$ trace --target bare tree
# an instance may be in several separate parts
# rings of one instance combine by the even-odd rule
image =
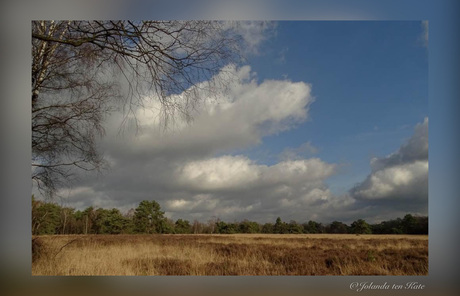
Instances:
[[[104,134],[103,124],[104,116],[112,110],[121,106],[126,115],[134,115],[137,108],[144,106],[145,100],[154,99],[161,103],[162,122],[166,124],[179,115],[189,121],[191,112],[204,90],[211,94],[227,81],[211,79],[227,64],[238,59],[242,39],[227,23],[212,21],[144,21],[140,22],[122,21],[32,21],[32,178],[39,189],[48,196],[54,195],[62,182],[69,180],[77,169],[89,171],[99,170],[104,167],[104,161],[96,146],[96,139]]]
[[[203,229],[203,224],[197,220],[195,219],[193,222],[192,228],[192,232],[195,234],[202,233]]]
[[[210,233],[213,234],[215,232],[216,228],[216,223],[220,222],[220,219],[215,216],[212,216],[208,221],[207,223],[208,227]]]

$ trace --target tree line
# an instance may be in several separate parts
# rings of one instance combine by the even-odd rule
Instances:
[[[173,220],[166,217],[159,204],[155,201],[141,201],[137,208],[124,213],[115,208],[111,209],[96,208],[92,206],[82,211],[69,207],[63,207],[54,202],[47,202],[35,199],[32,195],[32,235],[74,234],[198,234],[226,234],[249,233],[284,234],[333,233],[340,234],[428,234],[428,217],[407,214],[403,217],[374,224],[369,224],[364,219],[359,219],[348,225],[339,221],[334,221],[328,224],[324,224],[310,220],[304,223],[299,223],[293,220],[285,223],[279,216],[274,223],[261,224],[254,221],[245,220],[237,222],[225,222],[213,217],[205,223],[196,220],[192,222],[182,219]]]

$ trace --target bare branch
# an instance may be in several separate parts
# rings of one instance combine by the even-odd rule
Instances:
[[[158,100],[162,107],[161,114],[165,127],[178,116],[188,121],[192,120],[191,112],[200,101],[199,94],[205,89],[211,94],[216,94],[227,81],[216,81],[212,79],[225,65],[239,60],[238,51],[242,37],[228,29],[224,22],[205,21],[32,21],[32,137],[33,179],[39,188],[53,194],[61,183],[75,173],[74,168],[85,170],[100,170],[104,163],[95,146],[96,138],[104,134],[103,117],[120,102],[125,113],[125,120],[129,117],[135,117],[136,110],[145,106],[146,99]],[[176,98],[180,93],[181,101]]]

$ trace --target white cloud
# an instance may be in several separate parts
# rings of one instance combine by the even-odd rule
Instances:
[[[178,181],[184,186],[189,186],[196,190],[210,191],[229,190],[236,191],[247,190],[251,188],[268,188],[280,186],[289,186],[296,187],[300,185],[304,188],[311,190],[318,186],[322,186],[322,181],[334,173],[335,169],[335,165],[325,163],[318,158],[281,162],[271,166],[254,164],[248,157],[240,156],[223,156],[223,157],[194,161],[188,163],[178,170]]]
[[[239,189],[249,186],[259,179],[260,169],[257,165],[251,163],[250,159],[240,156],[235,157],[231,156],[225,156],[218,158],[214,158],[203,160],[193,161],[186,164],[178,171],[178,181],[186,186],[201,190],[206,190]]]
[[[259,54],[259,48],[262,43],[272,37],[276,32],[277,23],[270,21],[234,21],[230,22],[227,22],[226,25],[229,29],[235,32],[241,36],[243,40],[244,48],[242,48],[243,53],[250,54]]]
[[[177,199],[167,202],[167,211],[173,215],[187,211],[197,213],[207,213],[207,217],[214,216],[224,219],[243,219],[253,217],[262,221],[269,219],[275,219],[281,213],[289,213],[292,219],[305,219],[303,216],[309,213],[313,215],[314,207],[308,208],[316,203],[327,203],[332,194],[324,183],[327,178],[335,173],[335,165],[326,163],[316,158],[282,162],[269,166],[255,163],[245,156],[225,156],[196,160],[185,163],[175,171],[176,190],[183,192],[196,192],[181,199]],[[208,205],[205,209],[204,205]]]
[[[292,161],[284,161],[270,167],[267,167],[263,173],[262,177],[267,183],[276,184],[297,184],[302,183],[303,186],[307,186],[310,184],[317,184],[332,175],[335,171],[336,166],[332,164],[328,164],[317,158],[313,158],[309,159],[305,159]]]
[[[188,199],[178,199],[168,200],[165,205],[170,211],[177,212],[204,211],[202,210],[208,211],[212,211],[216,208],[218,204],[218,200],[214,198],[212,194],[199,194],[192,196]]]
[[[155,199],[172,219],[180,218],[192,220],[196,218],[205,221],[213,216],[226,220],[254,219],[263,222],[271,221],[280,216],[301,221],[317,211],[317,204],[327,203],[332,196],[324,182],[327,178],[335,173],[335,165],[326,163],[316,158],[282,162],[269,166],[255,163],[245,156],[226,156],[206,158],[184,161],[171,159],[172,163],[169,167],[166,163],[157,162],[118,167],[108,176],[99,180],[89,179],[86,187],[72,191],[68,200],[80,206],[82,201],[87,201],[87,206],[94,205],[106,208],[117,207],[124,211],[137,206],[140,201],[146,199]]]
[[[103,145],[114,153],[122,155],[128,151],[153,155],[160,152],[182,154],[192,154],[209,155],[217,152],[243,148],[261,143],[262,137],[291,129],[308,118],[309,106],[314,100],[311,94],[311,86],[302,82],[268,80],[261,83],[256,82],[256,74],[252,72],[249,66],[238,68],[233,65],[228,65],[214,80],[227,79],[226,75],[237,79],[228,85],[227,91],[221,93],[217,96],[206,92],[201,93],[203,101],[192,110],[193,122],[189,124],[179,118],[172,132],[165,134],[160,124],[161,120],[161,109],[157,100],[151,100],[150,104],[136,112],[136,116],[140,129],[138,135],[126,142],[126,138],[107,137]],[[172,101],[182,102],[181,97],[177,95]],[[119,132],[113,129],[112,134]]]
[[[296,148],[291,148],[289,147],[284,149],[279,156],[281,160],[293,160],[302,159],[314,154],[318,153],[318,149],[311,144],[311,142],[306,142]]]
[[[359,199],[361,198],[368,199],[388,199],[421,198],[426,197],[427,192],[428,170],[428,161],[417,161],[413,163],[390,167],[381,169],[371,174],[365,182],[354,191],[354,196]]]
[[[324,189],[316,188],[310,191],[306,194],[301,197],[301,200],[305,201],[309,203],[314,202],[320,200],[325,201],[323,200],[328,200],[332,195],[329,189]]]

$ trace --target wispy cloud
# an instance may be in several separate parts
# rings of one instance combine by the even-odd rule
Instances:
[[[294,148],[290,148],[290,147],[284,149],[281,153],[279,157],[282,160],[295,160],[307,158],[313,155],[318,153],[318,149],[311,144],[311,142],[307,142],[305,143],[304,143],[298,147]]]
[[[227,26],[229,29],[234,31],[242,37],[244,48],[242,48],[243,53],[248,54],[260,54],[259,48],[263,42],[271,38],[276,35],[277,23],[272,21],[236,21],[234,22],[227,22]]]
[[[422,41],[424,46],[427,47],[428,47],[429,39],[429,22],[426,20],[421,22],[422,32],[421,37],[420,37]]]
[[[275,61],[280,64],[285,64],[286,62],[287,57],[286,57],[289,50],[289,48],[288,47],[284,47],[278,54],[278,59]]]

